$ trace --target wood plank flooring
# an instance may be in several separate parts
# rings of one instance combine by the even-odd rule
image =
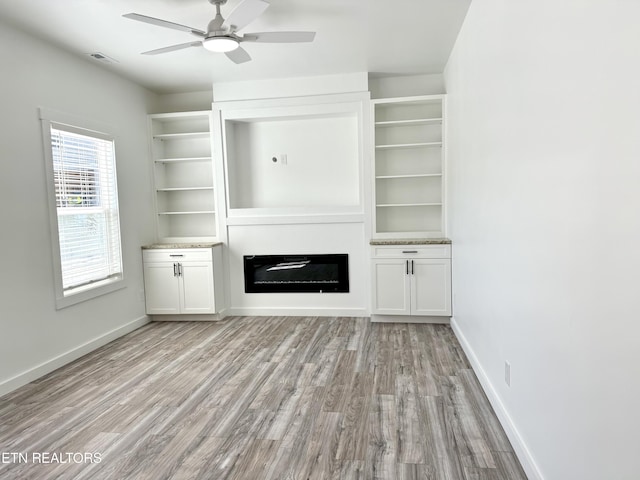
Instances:
[[[526,480],[525,475],[472,370],[450,328],[444,325],[372,324],[365,318],[285,317],[230,317],[221,322],[159,322],[146,326],[0,399],[0,479],[147,479],[266,480],[349,479]]]

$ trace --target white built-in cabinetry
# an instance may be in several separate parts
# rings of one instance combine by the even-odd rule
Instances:
[[[223,305],[223,292],[221,244],[209,247],[195,248],[154,248],[153,246],[143,249],[143,265],[145,289],[146,313],[158,319],[185,319],[189,320],[200,319],[205,320],[218,319]]]
[[[445,237],[445,129],[445,95],[430,95],[372,100],[372,114],[374,121],[374,139],[372,231],[372,321],[417,321],[446,322],[452,313],[451,300],[451,244]]]
[[[183,241],[204,241],[217,238],[216,204],[214,192],[214,168],[212,159],[211,112],[206,111],[158,114],[149,115],[154,180],[157,232],[159,240],[168,242]]]
[[[407,238],[428,237],[442,237],[444,230],[444,157],[443,149],[444,101],[444,95],[432,95],[373,100],[374,136],[375,159],[374,166],[374,193],[373,224],[374,238],[403,237]]]
[[[389,320],[385,317],[375,318],[379,315],[446,317],[451,316],[451,253],[450,245],[437,245],[373,246],[372,273],[373,297],[373,308],[374,320]]]

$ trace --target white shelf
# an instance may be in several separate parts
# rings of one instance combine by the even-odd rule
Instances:
[[[209,186],[207,187],[181,187],[159,188],[155,190],[158,192],[173,192],[194,191],[213,190],[213,186]]]
[[[157,163],[171,163],[192,162],[201,162],[210,161],[213,159],[210,157],[185,157],[181,158],[162,158],[154,160]]]
[[[425,142],[423,143],[416,143],[400,144],[378,145],[375,146],[375,149],[379,150],[394,149],[417,148],[422,147],[429,147],[442,146],[442,142]]]
[[[190,215],[209,214],[215,214],[215,211],[180,211],[172,212],[166,211],[168,212],[158,212],[158,215]]]
[[[406,207],[427,206],[442,206],[442,203],[406,203],[398,204],[400,203],[396,204],[377,204],[376,207],[384,208],[391,207]]]
[[[424,125],[435,124],[442,123],[442,118],[423,118],[419,119],[401,120],[383,121],[374,122],[376,127],[392,127],[401,126]]]
[[[155,139],[165,140],[170,139],[187,139],[204,138],[208,138],[211,134],[208,132],[187,132],[183,133],[175,133],[157,134],[153,135],[154,140]]]
[[[438,177],[442,177],[442,173],[436,173],[434,174],[417,174],[395,175],[382,175],[374,177],[377,179],[391,179],[414,178],[419,178]]]

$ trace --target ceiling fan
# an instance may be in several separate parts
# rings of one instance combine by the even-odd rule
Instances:
[[[209,23],[206,31],[151,17],[134,13],[125,14],[124,17],[150,24],[182,31],[190,33],[200,40],[170,46],[145,52],[144,55],[153,55],[165,53],[192,47],[203,47],[209,51],[225,53],[228,58],[237,64],[243,63],[251,60],[250,56],[239,44],[245,42],[280,43],[287,43],[310,42],[314,40],[315,32],[294,31],[270,32],[261,32],[241,34],[236,33],[254,20],[270,6],[266,0],[243,0],[231,13],[226,20],[221,16],[220,7],[228,2],[226,0],[208,0],[216,9],[216,16]]]

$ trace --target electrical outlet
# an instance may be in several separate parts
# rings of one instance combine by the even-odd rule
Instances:
[[[509,362],[505,360],[504,367],[504,376],[505,382],[510,388],[511,378],[511,366]]]

